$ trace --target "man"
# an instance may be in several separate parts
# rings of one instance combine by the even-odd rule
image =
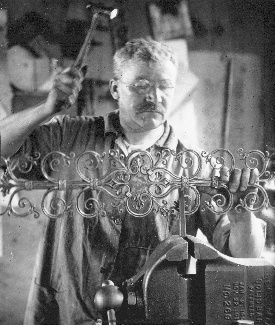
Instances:
[[[110,82],[110,91],[118,103],[119,110],[103,118],[57,116],[47,124],[39,125],[45,120],[57,114],[68,101],[74,101],[80,88],[81,75],[72,70],[66,70],[56,77],[55,84],[47,99],[46,103],[9,117],[1,122],[0,127],[2,138],[2,156],[9,156],[27,153],[31,155],[38,151],[43,157],[50,151],[56,150],[66,153],[75,152],[77,156],[88,149],[101,153],[114,149],[125,157],[135,149],[148,150],[153,156],[168,149],[178,152],[187,148],[179,141],[166,121],[173,98],[177,72],[177,60],[171,49],[157,42],[139,39],[129,42],[114,55],[114,78]],[[94,324],[95,320],[100,317],[93,304],[94,295],[104,279],[111,279],[118,285],[135,274],[140,269],[156,246],[169,235],[177,232],[177,223],[178,213],[174,203],[179,201],[178,192],[173,190],[168,199],[168,212],[164,215],[161,210],[153,211],[145,218],[135,218],[125,210],[121,213],[109,207],[106,200],[106,217],[89,219],[82,218],[76,210],[67,210],[61,218],[48,220],[43,241],[40,246],[25,321],[25,325],[38,324]],[[198,228],[202,229],[211,243],[222,252],[237,257],[259,257],[263,248],[265,239],[262,224],[251,212],[245,211],[240,214],[232,212],[221,217],[200,209],[187,227],[189,233],[195,235]],[[225,167],[221,172],[221,179],[229,183],[229,188],[237,199],[249,186],[257,181],[257,170],[236,169],[229,178],[228,171]],[[109,158],[105,155],[100,173],[104,174],[112,168]],[[58,175],[58,179],[74,179],[77,174],[63,172]],[[173,173],[180,175],[184,172],[171,164],[171,158],[166,164],[172,168]],[[73,199],[74,193],[68,189],[66,196],[68,201]]]

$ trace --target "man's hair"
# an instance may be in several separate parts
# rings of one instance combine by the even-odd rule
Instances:
[[[132,59],[136,59],[147,63],[164,61],[164,59],[169,60],[177,67],[178,65],[178,60],[176,55],[170,47],[166,45],[159,42],[152,40],[138,39],[134,39],[127,42],[121,49],[117,50],[114,56],[113,63],[114,77],[119,78],[121,74],[121,70],[128,61]]]

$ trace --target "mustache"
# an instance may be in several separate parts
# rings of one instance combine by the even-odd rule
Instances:
[[[157,105],[151,102],[147,102],[142,104],[137,107],[138,112],[150,111],[154,112],[163,113],[164,109],[162,105],[159,104]]]

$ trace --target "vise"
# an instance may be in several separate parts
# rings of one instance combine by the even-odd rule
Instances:
[[[95,296],[95,304],[99,311],[107,311],[109,324],[139,325],[143,324],[160,325],[176,324],[181,325],[193,324],[198,325],[227,325],[242,324],[275,325],[275,267],[263,259],[243,258],[234,258],[224,255],[208,244],[203,242],[195,237],[188,235],[184,237],[173,235],[161,242],[151,255],[139,273],[126,281],[122,287],[118,288],[110,282],[104,283],[102,288],[98,290]],[[196,262],[195,270],[190,273],[190,260],[191,256]]]

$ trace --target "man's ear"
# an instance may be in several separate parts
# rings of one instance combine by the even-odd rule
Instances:
[[[114,99],[118,100],[119,98],[118,83],[116,79],[111,79],[109,83],[109,86],[111,94]]]

